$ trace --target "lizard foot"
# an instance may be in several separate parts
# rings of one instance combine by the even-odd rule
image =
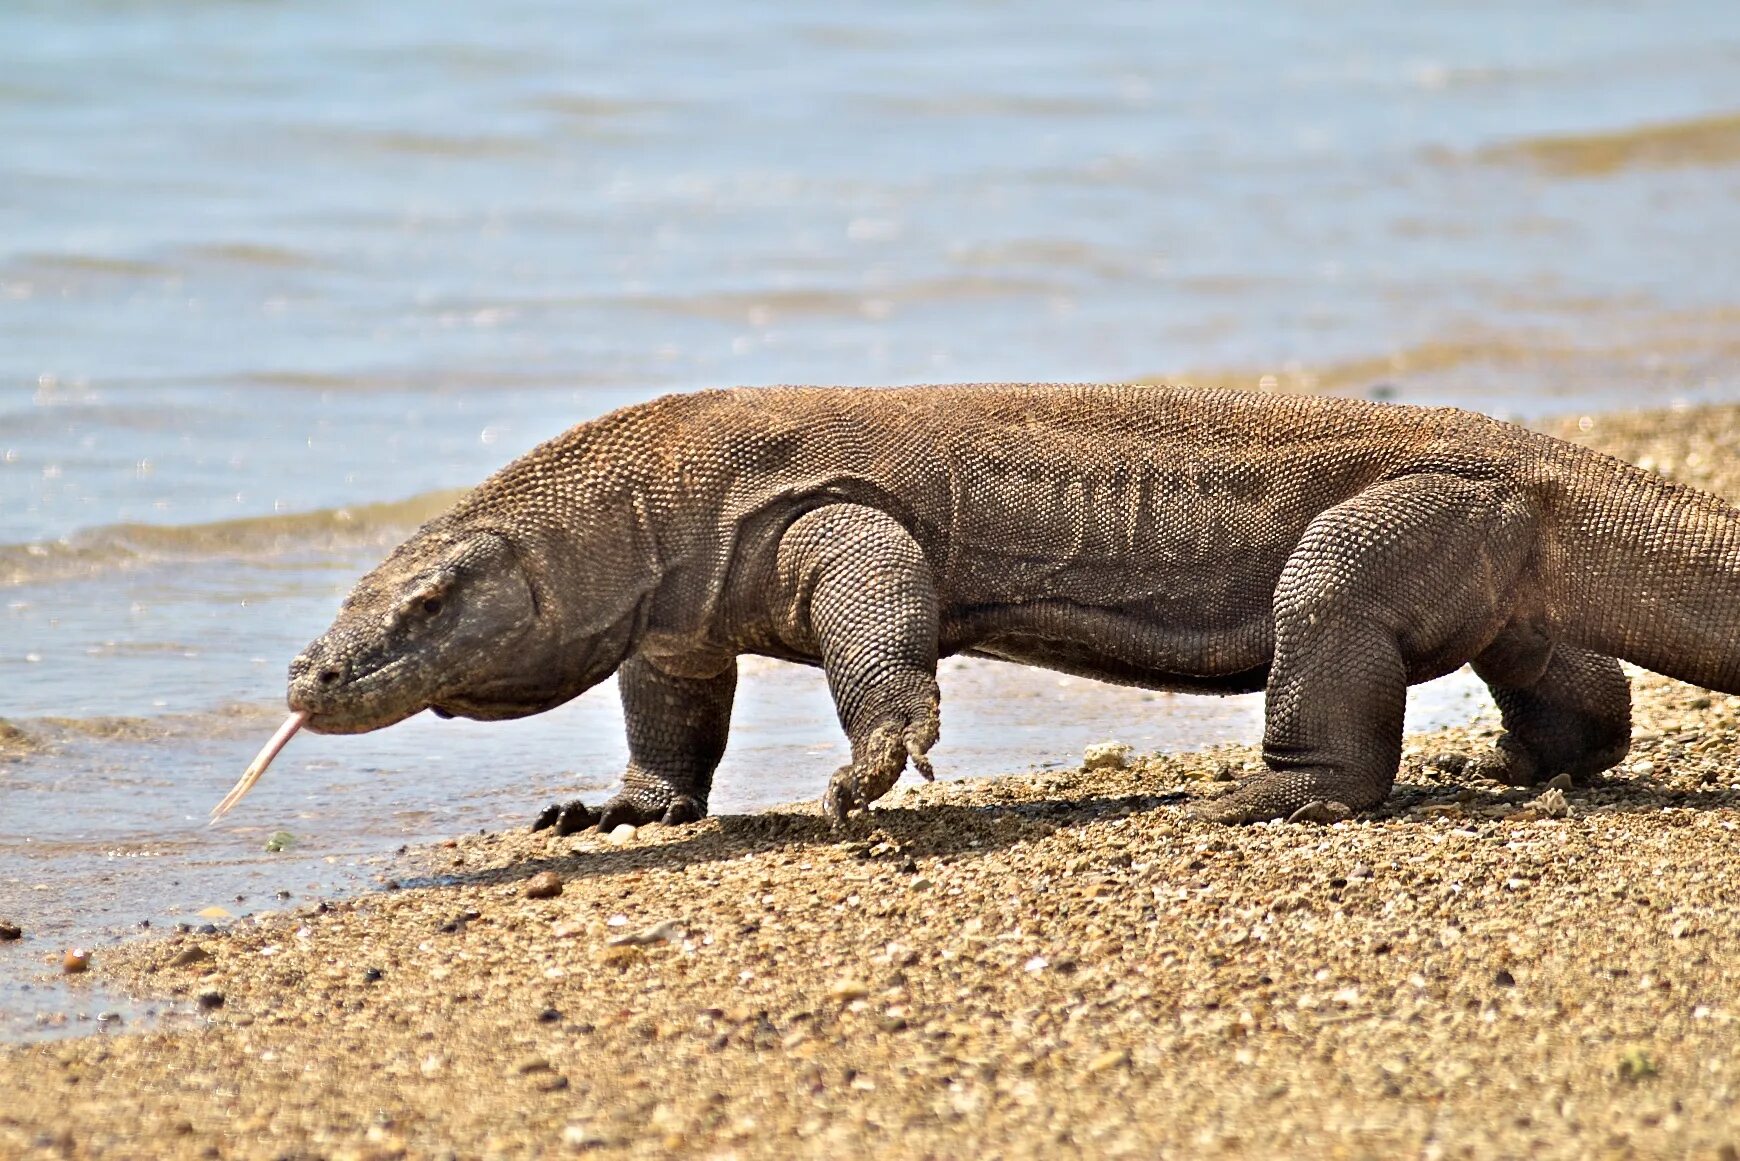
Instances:
[[[1241,782],[1230,793],[1192,805],[1190,814],[1202,820],[1234,824],[1284,819],[1290,822],[1334,823],[1350,817],[1355,810],[1379,804],[1385,795],[1385,786],[1361,786],[1358,780],[1345,774],[1314,771],[1270,771]]]
[[[535,832],[553,828],[557,836],[565,836],[598,825],[600,813],[588,807],[579,799],[565,804],[559,803],[551,805],[541,812],[530,829]]]
[[[831,778],[822,802],[825,813],[837,828],[853,810],[865,809],[894,786],[909,761],[926,781],[934,781],[935,774],[927,753],[938,737],[938,722],[934,710],[907,721],[888,721],[877,727],[863,745],[853,747],[857,752],[854,761],[837,769]]]
[[[600,831],[607,833],[620,825],[642,826],[654,822],[672,826],[701,820],[707,813],[706,804],[692,796],[665,790],[661,792],[630,789],[619,793],[605,804],[597,824]]]
[[[1517,787],[1533,786],[1544,779],[1545,775],[1540,762],[1525,751],[1501,744],[1485,752],[1473,755],[1451,752],[1436,754],[1426,760],[1428,766],[1456,777],[1470,779],[1486,779]]]

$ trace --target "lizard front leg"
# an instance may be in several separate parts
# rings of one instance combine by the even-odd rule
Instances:
[[[841,723],[851,743],[851,761],[834,772],[822,804],[835,823],[882,796],[893,786],[910,760],[927,779],[934,776],[926,755],[939,735],[939,693],[935,678],[938,649],[938,600],[932,573],[920,546],[900,523],[881,510],[842,503],[812,511],[794,522],[780,540],[774,614],[787,640],[801,652],[820,656]]]
[[[670,825],[698,820],[706,815],[711,782],[726,745],[736,681],[736,666],[734,658],[713,676],[693,677],[672,675],[647,658],[636,653],[624,662],[616,673],[626,726],[630,760],[623,776],[623,788],[605,804],[598,826],[606,831],[625,823],[636,826],[655,821]]]

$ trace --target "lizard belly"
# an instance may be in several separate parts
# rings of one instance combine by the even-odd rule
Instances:
[[[1264,688],[1273,651],[1273,622],[1265,613],[1218,625],[1177,625],[1162,619],[1054,601],[949,612],[942,627],[942,653],[960,653],[1055,669],[1104,681],[1158,689],[1212,693],[1250,692]]]

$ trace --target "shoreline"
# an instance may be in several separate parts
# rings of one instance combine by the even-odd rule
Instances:
[[[1383,809],[1333,826],[1223,827],[1186,818],[1180,807],[1257,754],[1253,745],[1138,758],[1128,769],[1062,769],[900,788],[843,836],[830,831],[814,807],[788,807],[611,838],[509,832],[468,836],[409,851],[401,888],[296,905],[211,934],[133,940],[100,953],[89,976],[97,985],[181,1002],[187,1025],[0,1048],[0,1153],[14,1156],[327,1157],[620,1156],[1093,1156],[1730,1155],[1740,1144],[1740,983],[1726,968],[1740,931],[1740,869],[1730,857],[1740,817],[1740,701],[1647,675],[1635,678],[1634,751],[1623,766],[1564,796],[1457,779],[1429,760],[1491,739],[1490,721],[1408,738],[1401,781]],[[1715,492],[1739,495],[1740,406],[1570,418],[1546,427]],[[527,898],[534,875],[561,877],[558,897]]]

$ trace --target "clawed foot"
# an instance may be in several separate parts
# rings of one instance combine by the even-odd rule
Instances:
[[[1549,785],[1563,785],[1567,778],[1572,786],[1586,785],[1588,773],[1551,769],[1525,751],[1500,744],[1489,751],[1472,756],[1451,752],[1433,755],[1425,761],[1429,767],[1461,779],[1486,779],[1514,787],[1528,788]]]
[[[1458,778],[1471,779],[1486,779],[1517,787],[1533,786],[1545,779],[1545,774],[1538,761],[1525,751],[1502,746],[1474,755],[1450,752],[1436,754],[1426,760],[1428,766]]]
[[[1315,799],[1286,814],[1284,809],[1242,802],[1227,802],[1224,798],[1196,804],[1188,812],[1202,820],[1230,824],[1243,824],[1267,821],[1284,817],[1288,824],[1331,824],[1349,819],[1354,811],[1346,804],[1336,800]]]
[[[621,825],[640,826],[655,823],[671,826],[698,821],[707,814],[706,804],[690,796],[671,793],[655,795],[625,790],[608,801],[603,808],[597,825],[600,831],[607,833]]]
[[[844,823],[851,812],[868,808],[869,804],[888,792],[896,783],[909,761],[926,781],[935,781],[935,773],[926,753],[938,738],[937,719],[932,713],[913,722],[887,722],[875,729],[864,744],[854,748],[859,752],[854,761],[834,771],[822,801],[824,812],[836,828]]]
[[[836,769],[830,780],[822,801],[824,812],[835,827],[843,825],[852,811],[868,809],[869,803],[886,791],[887,787],[872,793],[870,787],[875,784],[853,763]],[[894,780],[888,779],[888,787]],[[878,777],[875,782],[884,781]]]
[[[1202,820],[1230,824],[1241,824],[1283,819],[1290,823],[1332,824],[1350,818],[1355,811],[1381,802],[1388,788],[1362,788],[1345,774],[1271,771],[1245,780],[1228,794],[1194,804],[1188,813]]]
[[[611,798],[601,810],[594,810],[578,800],[563,804],[553,804],[543,810],[530,828],[535,832],[552,828],[557,835],[565,836],[593,827],[607,833],[618,825],[640,826],[656,822],[665,825],[676,825],[697,821],[706,815],[706,805],[687,795],[670,795],[665,800],[656,802],[628,791]]]

